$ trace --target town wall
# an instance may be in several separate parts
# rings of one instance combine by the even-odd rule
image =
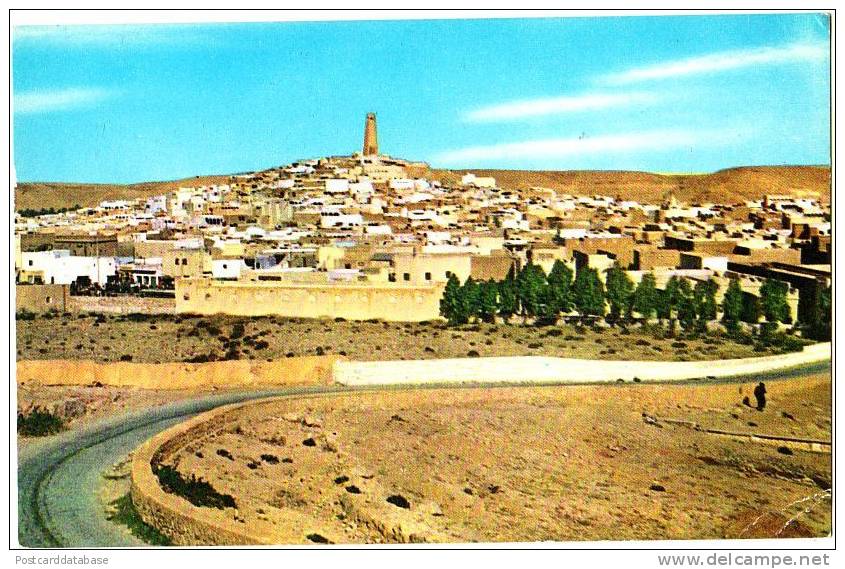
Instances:
[[[175,303],[173,299],[163,298],[151,298],[132,296],[75,296],[69,294],[69,285],[51,284],[24,284],[15,286],[16,310],[25,310],[38,313],[52,311],[77,313],[82,312],[91,312],[121,314],[137,313],[152,314],[175,314]]]
[[[66,311],[69,298],[69,285],[47,284],[35,285],[19,285],[15,287],[15,293],[16,311],[26,310],[30,312],[40,313],[55,310],[62,312]]]
[[[436,319],[439,315],[439,303],[442,296],[442,285],[404,285],[400,283],[356,284],[337,283],[333,284],[308,284],[273,282],[226,282],[207,279],[176,279],[176,312],[209,315],[218,313],[245,316],[261,316],[272,315],[288,317],[317,318],[342,318],[350,320],[382,319],[389,321],[422,321]]]
[[[175,301],[171,298],[161,298],[130,296],[125,295],[123,296],[68,296],[66,311],[75,313],[84,312],[119,314],[141,313],[146,314],[175,314]]]

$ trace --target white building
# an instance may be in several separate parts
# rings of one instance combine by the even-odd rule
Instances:
[[[374,192],[374,188],[372,182],[369,180],[363,180],[349,184],[349,191],[353,194],[359,196],[371,196]]]
[[[472,173],[469,173],[462,176],[461,181],[461,186],[473,186],[479,188],[496,188],[496,179],[492,177],[479,177]]]
[[[325,189],[326,193],[348,193],[350,189],[349,179],[326,179],[325,182]]]
[[[240,278],[241,272],[249,269],[242,259],[214,259],[212,262],[212,276],[216,279],[232,279],[236,280]]]
[[[113,257],[99,257],[71,256],[69,250],[54,250],[39,252],[22,252],[22,270],[31,274],[40,272],[43,284],[70,284],[82,277],[87,279],[93,284],[105,285],[109,277],[116,274],[116,263]]]
[[[158,196],[154,196],[147,199],[145,208],[147,212],[154,215],[159,212],[167,212],[167,195],[160,195]]]

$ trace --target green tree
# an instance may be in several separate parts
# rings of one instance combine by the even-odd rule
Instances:
[[[529,262],[522,270],[517,278],[517,293],[523,314],[527,316],[534,317],[539,316],[544,314],[545,304],[548,299],[546,276],[542,268]]]
[[[832,331],[832,291],[830,286],[818,292],[817,313],[818,313],[815,333],[816,338],[820,340],[830,340]]]
[[[466,321],[474,317],[478,317],[481,313],[481,290],[479,285],[472,277],[468,277],[460,291],[460,298],[463,309],[463,312],[466,316]]]
[[[680,297],[680,284],[682,281],[676,275],[672,275],[668,281],[664,289],[665,295],[665,301],[667,302],[671,318],[671,312],[676,310],[678,305],[678,301]]]
[[[678,302],[678,319],[685,332],[689,333],[692,329],[696,322],[696,304],[693,296],[691,294],[681,296]]]
[[[461,298],[461,285],[456,275],[452,274],[448,278],[440,304],[440,315],[446,318],[450,325],[456,325],[466,323],[467,317],[464,313]]]
[[[507,319],[518,311],[518,302],[517,287],[513,267],[508,273],[505,279],[498,283],[499,305],[499,314]]]
[[[676,322],[679,317],[679,312],[682,304],[686,303],[688,299],[692,297],[692,288],[688,280],[682,279],[675,275],[668,280],[662,295],[661,302],[662,306],[658,310],[658,315],[661,320],[669,319],[669,333],[674,333]],[[689,313],[684,313],[687,318]],[[686,309],[690,309],[687,305]]]
[[[744,296],[738,279],[732,278],[729,283],[722,302],[722,321],[729,330],[733,331],[737,329],[739,323],[742,319],[744,302],[743,298]]]
[[[550,311],[556,314],[561,312],[566,313],[572,311],[573,297],[572,287],[573,281],[573,271],[566,264],[559,260],[556,260],[547,278],[549,298],[548,301]]]
[[[576,308],[581,316],[604,316],[605,312],[605,294],[604,287],[599,277],[598,272],[594,269],[585,267],[577,271],[573,285],[574,293],[574,303]]]
[[[788,284],[782,281],[771,279],[766,279],[760,289],[760,304],[762,312],[765,317],[767,322],[771,323],[782,322],[788,323],[791,321],[789,303],[788,305],[787,296],[789,287]]]
[[[614,320],[618,320],[623,314],[630,316],[632,296],[634,292],[634,284],[628,276],[626,272],[616,267],[611,267],[606,274],[606,297],[609,305],[610,317]]]
[[[694,297],[692,286],[689,280],[685,279],[678,279],[677,286],[674,290],[670,302],[676,313],[676,320],[680,321],[683,328],[687,333],[690,329],[695,320],[696,316]],[[675,324],[675,320],[670,320],[671,331],[674,332]]]
[[[759,322],[762,312],[758,297],[750,294],[743,294],[742,313],[741,320],[748,323],[755,324]]]
[[[642,277],[633,294],[632,301],[632,306],[633,310],[639,313],[643,318],[650,319],[656,314],[661,299],[656,288],[656,280],[653,273],[645,273]]]
[[[480,283],[479,302],[479,316],[486,322],[493,322],[499,310],[499,284],[492,280]]]
[[[670,320],[670,326],[674,331],[674,318],[677,312],[680,296],[680,291],[681,281],[677,276],[672,275],[660,295],[660,303],[657,312],[661,321],[666,320]]]
[[[672,293],[664,288],[664,289],[657,289],[657,304],[656,313],[658,318],[661,322],[661,324],[666,320],[670,319],[672,315],[672,304],[670,298]]]
[[[717,318],[717,309],[716,294],[718,290],[718,286],[716,282],[711,279],[697,282],[694,288],[693,293],[698,320],[699,329],[702,331],[706,330],[706,323]]]
[[[689,280],[685,279],[678,279],[678,284],[674,292],[674,296],[671,300],[673,306],[676,310],[680,309],[680,305],[688,298],[693,298],[693,290]]]

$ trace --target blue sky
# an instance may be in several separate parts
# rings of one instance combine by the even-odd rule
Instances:
[[[13,38],[14,163],[20,181],[131,182],[264,169],[308,157],[350,153],[360,148],[365,114],[376,111],[382,152],[449,168],[632,169],[665,172],[705,172],[743,164],[829,164],[829,23],[825,15],[805,14],[738,15],[527,19],[167,25],[15,27]]]

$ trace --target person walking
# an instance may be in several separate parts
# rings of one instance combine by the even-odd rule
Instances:
[[[764,383],[760,382],[754,389],[754,395],[756,399],[757,403],[757,407],[756,407],[758,411],[763,411],[766,405],[766,395],[767,391]]]

